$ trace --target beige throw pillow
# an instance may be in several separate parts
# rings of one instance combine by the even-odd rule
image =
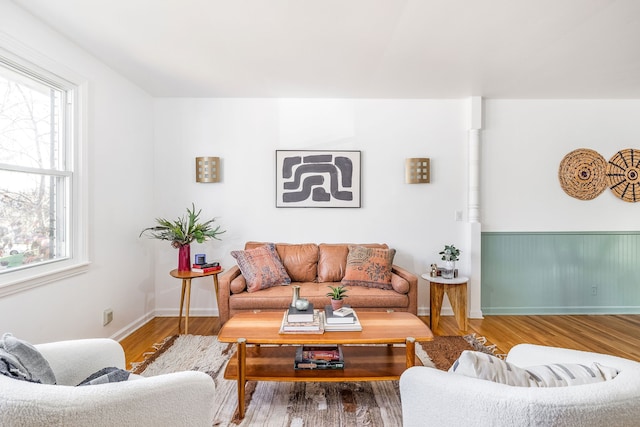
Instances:
[[[619,373],[616,369],[603,366],[595,362],[589,365],[560,363],[522,368],[485,353],[473,351],[463,351],[460,357],[450,368],[449,372],[466,376],[500,383],[513,386],[534,387],[551,387],[568,386],[600,382],[614,378]]]

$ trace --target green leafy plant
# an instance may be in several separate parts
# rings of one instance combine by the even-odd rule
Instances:
[[[442,260],[447,261],[457,261],[461,251],[458,249],[452,244],[453,245],[445,245],[445,247],[443,251],[439,252],[440,255],[442,255]]]
[[[220,229],[220,225],[214,226],[215,218],[203,222],[199,222],[201,210],[196,211],[195,205],[192,202],[192,209],[187,208],[187,215],[179,217],[175,220],[169,220],[162,218],[155,218],[158,225],[146,228],[140,233],[139,237],[145,235],[150,238],[170,241],[172,246],[175,248],[190,244],[194,241],[201,243],[211,238],[219,240],[218,235],[226,232]]]
[[[331,290],[331,292],[329,292],[325,295],[327,296],[334,300],[341,300],[347,297],[346,293],[349,289],[345,289],[343,286],[331,287],[333,286],[328,286]]]

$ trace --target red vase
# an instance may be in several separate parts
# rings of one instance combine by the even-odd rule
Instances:
[[[178,262],[178,272],[187,272],[191,270],[190,259],[190,244],[186,244],[179,247]]]

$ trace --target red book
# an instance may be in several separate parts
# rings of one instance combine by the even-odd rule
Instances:
[[[222,269],[219,265],[218,267],[200,268],[194,268],[192,267],[191,271],[193,272],[202,273],[206,273],[210,272],[219,271]]]

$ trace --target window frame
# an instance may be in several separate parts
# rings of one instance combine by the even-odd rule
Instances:
[[[88,238],[88,184],[86,143],[87,139],[87,124],[88,84],[86,79],[57,62],[13,39],[0,33],[0,62],[32,75],[61,89],[66,92],[65,114],[69,118],[65,120],[64,143],[68,165],[64,172],[70,173],[69,198],[69,208],[66,220],[69,228],[69,254],[63,259],[39,264],[0,274],[0,297],[2,297],[87,272],[90,264]]]

